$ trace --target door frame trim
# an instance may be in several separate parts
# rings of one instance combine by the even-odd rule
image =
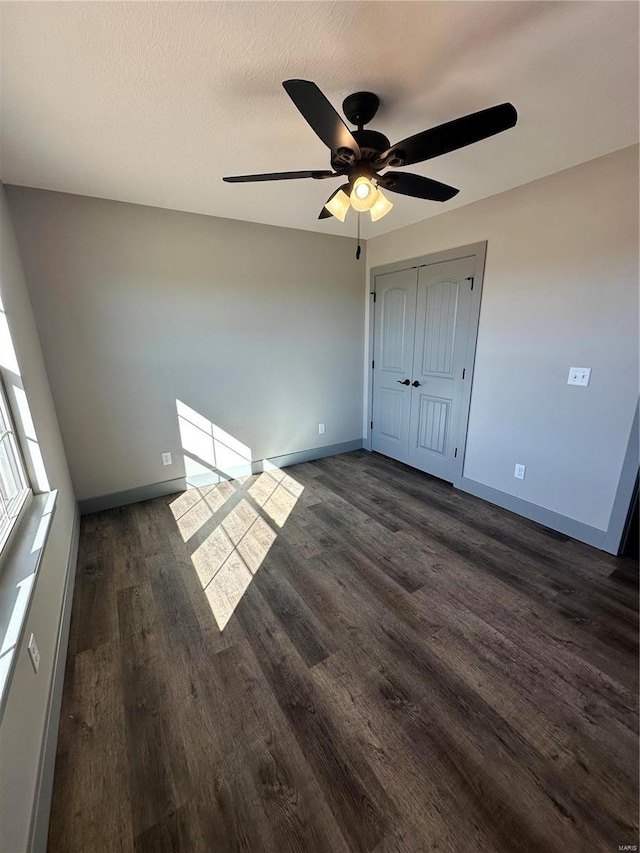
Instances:
[[[481,303],[487,246],[487,241],[481,241],[409,259],[402,260],[371,268],[369,283],[370,316],[367,355],[367,396],[366,405],[367,419],[363,447],[368,450],[372,451],[372,431],[370,426],[373,416],[373,374],[372,361],[374,357],[375,309],[373,298],[376,291],[376,277],[385,274],[475,256],[474,283],[474,291],[477,287],[477,295],[472,309],[467,338],[467,350],[469,358],[468,375],[470,380],[465,389],[462,405],[460,432],[462,447],[458,448],[461,458],[460,474],[452,484],[457,487],[463,475],[474,372],[477,341],[479,330]]]
[[[640,467],[640,423],[639,404],[636,404],[629,440],[623,463],[606,534],[603,550],[615,555],[619,555],[625,543],[630,513],[633,508],[634,493],[637,486],[638,474]]]

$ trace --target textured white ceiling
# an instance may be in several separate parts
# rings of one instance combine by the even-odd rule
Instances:
[[[345,95],[363,88],[377,92],[383,104],[370,127],[384,131],[392,143],[421,130],[503,101],[512,101],[521,115],[516,129],[416,167],[412,170],[461,188],[459,195],[445,205],[394,195],[395,209],[377,224],[366,223],[366,236],[389,231],[635,143],[638,137],[638,5],[634,2],[474,2],[74,2],[0,2],[2,50],[1,177],[4,182],[292,227],[342,234],[354,233],[355,219],[317,221],[317,216],[337,181],[305,181],[236,185],[222,184],[222,175],[329,167],[328,152],[302,118],[280,84],[291,77],[315,80],[339,111]]]

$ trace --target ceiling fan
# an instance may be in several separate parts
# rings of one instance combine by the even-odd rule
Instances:
[[[363,128],[375,117],[380,99],[372,92],[358,92],[348,96],[342,106],[346,119],[358,129],[351,131],[316,84],[309,81],[294,79],[282,82],[284,88],[310,126],[330,150],[332,170],[312,170],[223,177],[224,182],[274,181],[306,178],[319,179],[346,177],[347,181],[330,196],[319,214],[319,220],[333,215],[343,222],[350,206],[360,213],[369,209],[372,221],[382,218],[394,206],[383,193],[383,189],[391,192],[439,202],[447,201],[458,193],[458,189],[420,175],[406,172],[382,171],[419,163],[474,143],[513,127],[517,121],[517,112],[512,104],[506,103],[473,113],[411,136],[392,146],[383,133]]]

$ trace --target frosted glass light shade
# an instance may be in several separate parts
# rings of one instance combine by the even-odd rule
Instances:
[[[375,222],[385,216],[393,207],[393,203],[389,201],[380,189],[378,187],[376,201],[370,209],[371,220]]]
[[[347,212],[350,206],[350,198],[341,188],[333,195],[325,205],[325,208],[334,216],[342,222],[344,222]]]
[[[351,204],[356,211],[361,212],[371,209],[377,200],[378,191],[371,181],[365,177],[358,177],[355,182],[350,197]]]

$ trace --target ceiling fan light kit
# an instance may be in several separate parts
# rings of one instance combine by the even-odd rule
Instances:
[[[333,171],[316,170],[224,177],[225,182],[250,182],[309,178],[320,180],[336,177],[346,177],[348,182],[332,193],[320,212],[319,220],[334,216],[343,222],[350,206],[360,213],[369,210],[372,221],[378,221],[390,211],[393,205],[382,192],[382,188],[390,192],[422,199],[443,202],[453,198],[460,190],[417,174],[392,171],[398,168],[423,162],[485,139],[515,126],[518,114],[512,104],[505,103],[476,112],[414,135],[392,146],[383,134],[363,127],[375,117],[379,104],[379,98],[372,92],[358,92],[348,96],[343,103],[343,111],[347,120],[358,128],[352,132],[314,82],[294,79],[284,81],[283,87],[310,126],[331,152],[330,162]]]
[[[354,183],[353,190],[348,183],[335,192],[327,201],[319,218],[326,218],[331,215],[344,222],[349,208],[353,207],[358,213],[368,211],[373,222],[377,221],[386,215],[393,207],[393,203],[388,200],[380,188],[375,186],[367,179],[358,179]],[[361,180],[366,181],[364,199],[358,191],[362,192],[362,184],[357,183]]]
[[[323,209],[327,211],[342,222],[344,222],[350,205],[350,198],[342,188],[340,188],[332,195],[325,205]]]
[[[381,189],[378,188],[376,201],[370,210],[371,221],[375,222],[384,217],[393,207],[393,203],[386,198]]]
[[[364,176],[360,176],[355,179],[350,196],[351,204],[356,211],[360,212],[364,212],[370,209],[375,204],[377,193],[376,188],[370,180]]]

